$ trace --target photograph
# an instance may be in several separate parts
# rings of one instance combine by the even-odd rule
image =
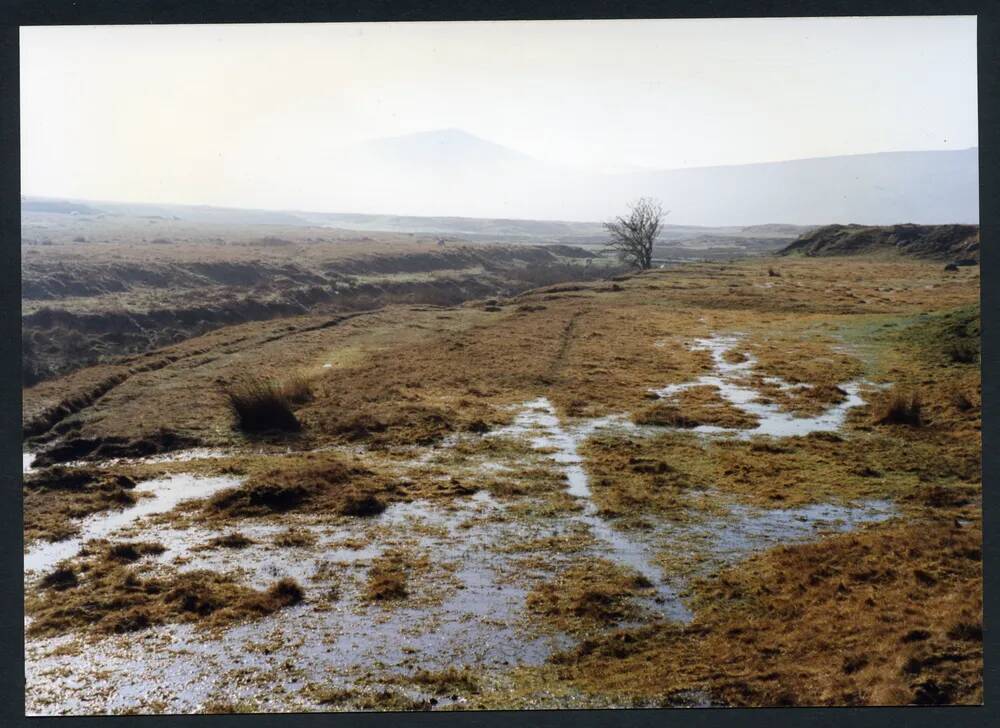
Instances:
[[[973,15],[254,23],[21,25],[17,32],[20,172],[20,362],[23,554],[10,576],[23,581],[23,695],[25,716],[623,709],[704,709],[984,705],[983,540],[978,17]]]

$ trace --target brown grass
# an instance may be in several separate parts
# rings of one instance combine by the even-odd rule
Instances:
[[[976,343],[965,341],[955,341],[948,346],[947,355],[951,362],[958,363],[973,363],[977,361],[979,356],[979,348]]]
[[[241,518],[289,518],[284,513],[343,514],[421,496],[448,501],[483,488],[508,502],[507,519],[563,516],[573,508],[555,467],[499,439],[464,441],[439,462],[411,467],[412,447],[510,421],[511,406],[545,394],[565,418],[642,410],[648,389],[693,379],[712,368],[708,354],[687,348],[694,337],[741,331],[762,372],[812,387],[765,394],[789,412],[815,413],[844,400],[841,383],[862,376],[920,394],[920,427],[876,424],[868,408],[853,409],[842,432],[801,438],[728,442],[677,431],[645,439],[598,435],[581,447],[598,507],[619,528],[639,528],[655,519],[693,520],[733,502],[780,507],[878,497],[896,502],[898,521],[851,535],[761,554],[697,585],[697,618],[693,626],[601,633],[632,610],[643,588],[583,569],[532,593],[541,624],[572,623],[588,639],[579,650],[533,674],[542,705],[565,688],[586,704],[659,703],[694,688],[736,705],[975,701],[981,696],[981,558],[979,542],[981,383],[974,364],[953,361],[942,338],[918,314],[977,302],[978,287],[973,277],[944,277],[938,266],[901,262],[787,260],[779,277],[766,278],[766,262],[685,266],[622,279],[613,288],[589,284],[524,294],[491,313],[475,307],[427,311],[401,307],[327,328],[321,316],[234,327],[164,351],[178,363],[125,380],[77,413],[85,436],[130,436],[140,425],[190,433],[214,445],[246,441],[228,428],[232,418],[217,382],[233,381],[232,371],[257,371],[277,383],[285,371],[316,371],[328,360],[337,368],[312,380],[313,398],[294,411],[305,427],[302,447],[366,444],[363,463],[325,453],[249,456],[226,463],[249,476],[244,487],[223,495],[197,516],[230,530]],[[371,569],[365,597],[384,604],[424,597],[424,583],[412,555],[388,554]],[[52,602],[97,591],[93,604],[130,603],[136,586],[111,588],[74,563],[44,588]],[[32,417],[79,391],[91,391],[99,372],[79,373],[61,383],[44,383],[25,392],[26,410]],[[700,422],[727,415],[707,390],[691,392],[680,413]],[[458,473],[479,460],[525,464],[513,476]],[[539,546],[567,557],[587,544],[573,536]],[[60,514],[59,498],[35,505],[34,522]],[[920,337],[893,333],[910,326],[928,329]],[[227,613],[221,607],[198,621],[207,624]],[[238,591],[234,603],[266,597]],[[532,558],[551,568],[549,550]],[[207,602],[217,587],[206,581]]]
[[[734,406],[720,395],[717,388],[713,386],[698,386],[683,390],[668,401],[658,401],[638,411],[633,415],[633,419],[637,424],[687,428],[709,425],[731,429],[747,429],[756,426],[758,422],[757,417]]]
[[[478,693],[480,689],[478,680],[471,670],[453,667],[442,670],[419,670],[410,677],[411,682],[426,688],[436,695],[465,695]]]
[[[28,630],[29,636],[48,636],[74,631],[113,633],[132,632],[168,622],[194,622],[203,627],[213,627],[268,615],[284,607],[293,605],[303,600],[303,591],[293,580],[283,579],[262,593],[236,583],[231,577],[207,571],[195,571],[163,576],[144,576],[140,570],[127,565],[132,559],[120,559],[119,544],[109,549],[82,552],[78,566],[61,565],[43,580],[43,590],[26,594],[25,611],[33,620]],[[59,598],[52,598],[51,590],[59,590]]]
[[[895,388],[872,405],[872,419],[877,424],[907,425],[913,427],[920,427],[923,423],[923,401],[919,392]]]
[[[239,428],[247,433],[280,432],[297,432],[302,428],[292,409],[293,401],[285,387],[269,379],[247,376],[228,386],[225,392]]]
[[[276,546],[285,548],[302,547],[309,547],[317,544],[317,538],[311,531],[293,528],[289,528],[275,537],[274,542]]]
[[[590,632],[607,628],[627,619],[636,618],[640,613],[632,599],[638,595],[650,595],[651,584],[644,576],[627,570],[612,562],[598,558],[575,564],[558,575],[554,580],[542,583],[529,594],[526,601],[528,609],[547,620],[559,629],[574,632]]]
[[[376,559],[372,564],[362,598],[372,602],[387,602],[405,600],[409,595],[407,581],[408,559],[402,552],[392,551]]]
[[[125,476],[103,473],[93,468],[74,468],[52,467],[27,477],[23,491],[24,517],[24,534],[26,543],[36,540],[56,541],[72,537],[79,530],[74,521],[99,512],[129,507],[135,504],[137,498],[131,491],[136,486],[133,480]]]
[[[377,495],[386,488],[372,472],[329,453],[311,453],[298,457],[289,457],[252,475],[238,488],[221,492],[212,497],[204,509],[205,513],[224,519],[264,516],[295,510],[320,510],[355,516],[374,515],[384,510],[385,504]]]
[[[278,387],[278,391],[290,404],[297,405],[303,404],[311,400],[313,396],[313,381],[311,377],[304,373],[298,372],[284,379]]]
[[[714,697],[734,706],[977,703],[982,700],[981,585],[981,531],[978,526],[956,527],[948,518],[905,524],[889,525],[858,534],[838,536],[817,543],[774,549],[699,585],[695,622],[688,627],[637,630],[585,641],[577,651],[558,657],[544,680],[567,681],[578,689],[662,700],[681,690],[706,690]]]
[[[637,439],[613,437],[600,437],[589,440],[581,450],[591,475],[593,497],[603,516],[623,521],[622,525],[639,516],[655,514],[667,518],[685,518],[690,507],[689,492],[705,489],[709,481],[696,474],[679,469],[675,465],[679,449],[669,450],[662,447],[662,442],[683,443],[691,449],[693,457],[702,457],[701,447],[694,437],[676,438],[668,436],[669,439]],[[661,443],[660,447],[648,444],[655,441]]]
[[[216,537],[210,540],[205,547],[212,548],[244,549],[255,542],[240,532],[231,532],[222,536]]]

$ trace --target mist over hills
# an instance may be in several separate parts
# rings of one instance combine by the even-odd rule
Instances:
[[[628,203],[641,195],[659,198],[670,213],[666,222],[678,226],[739,227],[767,224],[814,225],[849,223],[868,225],[978,223],[978,150],[890,152],[752,164],[665,170],[632,170],[616,173],[582,171],[545,162],[454,128],[365,142],[345,149],[320,150],[309,160],[287,158],[283,172],[269,176],[265,183],[278,199],[296,201],[282,211],[246,210],[196,205],[165,205],[128,203],[130,214],[170,216],[179,207],[184,209],[183,218],[202,221],[278,224],[322,224],[358,229],[403,230],[429,232],[483,234],[525,234],[525,226],[515,221],[533,221],[529,234],[562,234],[568,237],[602,234],[598,222],[624,212]],[[235,188],[261,186],[260,179],[234,179]],[[314,172],[308,185],[293,171],[305,165]],[[44,212],[46,203],[32,197],[35,211]]]
[[[372,141],[326,156],[328,201],[324,208],[347,212],[381,212],[400,215],[449,215],[560,220],[602,220],[621,212],[629,201],[641,195],[658,197],[671,212],[670,222],[687,225],[738,226],[777,222],[804,225],[849,222],[864,224],[919,223],[978,223],[978,150],[891,152],[742,165],[666,170],[641,170],[610,174],[581,171],[546,163],[459,130],[451,129]]]

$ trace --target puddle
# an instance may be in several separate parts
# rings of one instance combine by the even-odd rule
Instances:
[[[80,534],[76,537],[62,541],[36,544],[24,554],[24,572],[43,572],[49,570],[62,560],[74,556],[85,542],[92,539],[105,538],[133,523],[144,516],[170,511],[182,501],[209,496],[217,491],[238,486],[241,480],[233,477],[199,477],[186,474],[179,474],[138,483],[132,492],[138,496],[149,493],[149,497],[141,497],[135,505],[126,509],[101,513],[80,521]]]
[[[748,352],[742,362],[728,362],[724,356],[739,344],[742,335],[714,335],[708,338],[696,339],[692,349],[708,351],[713,358],[714,373],[702,376],[692,381],[650,390],[661,398],[668,399],[685,390],[700,386],[711,386],[716,388],[721,396],[735,407],[758,418],[759,422],[755,427],[736,430],[707,425],[702,425],[688,430],[704,434],[731,434],[744,439],[759,435],[777,437],[799,437],[815,432],[835,432],[843,426],[849,409],[866,404],[859,391],[867,382],[859,380],[844,383],[840,385],[846,394],[845,400],[812,417],[802,417],[781,410],[778,405],[761,401],[763,394],[747,384],[747,378],[752,374],[757,362]],[[806,384],[791,384],[778,377],[765,377],[764,381],[785,390],[810,387]]]
[[[423,502],[394,504],[376,518],[294,525],[319,537],[313,548],[275,549],[269,539],[289,526],[247,524],[238,530],[259,543],[237,550],[191,551],[191,546],[212,535],[208,530],[155,534],[169,549],[151,562],[168,562],[179,556],[192,559],[181,568],[220,567],[245,574],[251,583],[273,582],[268,563],[301,580],[307,601],[269,617],[216,633],[201,633],[191,625],[166,625],[130,635],[107,636],[97,640],[68,636],[28,641],[26,647],[28,714],[111,712],[155,704],[170,712],[197,712],[208,700],[250,701],[262,711],[321,710],[301,690],[308,684],[351,688],[374,674],[401,677],[420,669],[437,670],[468,665],[483,671],[542,663],[554,652],[574,644],[566,635],[537,633],[524,618],[527,586],[509,578],[517,569],[513,555],[495,552],[496,545],[537,535],[537,529],[513,520],[487,518],[504,507],[483,492],[445,508]],[[456,565],[446,583],[435,577],[411,584],[411,599],[392,606],[364,603],[360,597],[369,563],[384,549],[401,546],[430,553],[435,564],[445,560]],[[361,549],[346,549],[341,545],[347,538],[368,543]],[[335,600],[321,598],[333,587],[340,593]]]
[[[511,425],[491,433],[495,436],[526,436],[535,449],[548,451],[552,460],[560,465],[568,482],[567,493],[581,500],[584,506],[583,513],[572,518],[588,526],[593,536],[608,547],[599,554],[616,563],[629,567],[646,577],[655,586],[657,611],[671,619],[686,621],[691,618],[691,614],[672,587],[665,583],[662,572],[653,562],[653,555],[647,546],[615,530],[608,521],[601,517],[592,499],[589,478],[578,450],[580,444],[593,433],[605,428],[625,427],[627,421],[624,417],[614,416],[590,420],[575,428],[565,429],[561,424],[554,407],[548,399],[543,397],[526,403]]]
[[[193,449],[183,450],[140,458],[136,462],[147,464],[151,464],[181,462],[186,462],[201,459],[217,459],[231,456],[232,452],[218,449],[206,448],[191,448]]]
[[[661,553],[697,553],[699,564],[696,573],[706,575],[721,567],[733,564],[753,554],[779,545],[814,541],[822,535],[849,532],[867,524],[882,522],[898,514],[894,504],[884,500],[867,500],[848,504],[809,504],[792,508],[775,508],[761,509],[743,505],[730,506],[725,516],[680,524],[664,522],[657,525],[654,538],[662,545]]]
[[[644,432],[650,429],[637,426],[621,414],[584,421],[574,426],[562,426],[551,402],[545,397],[525,403],[511,425],[497,430],[487,436],[525,437],[535,449],[543,451],[561,468],[568,482],[567,493],[580,499],[584,506],[582,514],[570,517],[572,521],[584,523],[602,546],[595,549],[595,554],[635,570],[651,581],[656,587],[655,609],[666,618],[688,622],[693,616],[678,594],[684,585],[666,575],[656,564],[656,553],[684,552],[689,541],[698,541],[704,564],[716,567],[778,544],[815,539],[820,532],[844,532],[863,524],[885,520],[895,514],[894,506],[886,501],[867,501],[852,505],[815,504],[789,509],[756,509],[746,506],[732,506],[724,517],[679,524],[661,522],[643,534],[624,534],[599,514],[594,503],[579,447],[587,437],[604,429]],[[721,357],[736,340],[733,336],[716,343],[714,354],[724,375],[749,371],[755,363],[751,360],[735,363],[725,362]],[[769,423],[748,431],[754,434],[777,434],[785,424],[784,417],[773,417]],[[807,426],[836,425],[837,415],[828,412],[818,418],[808,418]],[[758,396],[751,390],[742,390],[746,399]],[[698,383],[711,379],[725,383],[720,377],[703,377]]]

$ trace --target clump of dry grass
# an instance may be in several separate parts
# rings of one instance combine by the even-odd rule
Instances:
[[[968,412],[980,406],[977,398],[972,396],[959,386],[953,386],[950,390],[948,397],[952,405],[960,412]]]
[[[956,363],[973,363],[977,361],[979,354],[979,348],[975,343],[964,340],[956,340],[948,346],[946,353],[951,362]]]
[[[316,544],[317,538],[311,531],[295,529],[291,527],[276,536],[274,540],[274,545],[285,548],[308,547]]]
[[[920,392],[896,388],[873,404],[873,421],[877,424],[894,424],[918,427],[923,424],[922,412],[923,404]]]
[[[292,410],[293,401],[285,387],[272,380],[259,377],[248,376],[227,387],[225,391],[230,406],[237,420],[238,427],[245,432],[253,433],[274,432],[298,432],[302,426]]]
[[[377,515],[383,512],[386,508],[386,504],[380,499],[372,493],[350,493],[344,496],[344,500],[338,512],[343,515],[362,517],[367,517]]]
[[[545,617],[559,629],[577,632],[603,628],[637,616],[639,611],[632,599],[639,595],[649,595],[652,584],[643,575],[629,571],[614,563],[603,559],[594,559],[571,566],[554,580],[539,585],[528,596],[526,603],[530,610]]]
[[[302,589],[294,580],[282,579],[263,592],[240,585],[230,576],[202,570],[163,576],[144,577],[134,568],[121,563],[107,548],[82,554],[82,563],[76,568],[64,564],[46,578],[48,588],[62,591],[57,600],[43,592],[27,594],[25,602],[26,613],[33,618],[28,631],[31,636],[48,636],[76,630],[109,633],[130,632],[169,622],[196,622],[199,626],[210,627],[265,616],[285,607],[299,603],[305,597]]]
[[[40,583],[42,588],[60,591],[71,588],[76,587],[79,583],[77,575],[75,571],[71,566],[65,565],[61,565],[48,574],[43,577]]]
[[[458,694],[473,694],[479,692],[479,685],[475,676],[469,669],[461,669],[453,666],[446,669],[435,671],[422,669],[413,674],[410,679],[414,683],[429,688],[435,695]]]
[[[312,379],[307,375],[301,372],[297,372],[284,379],[280,385],[279,390],[290,403],[298,405],[311,401],[313,397],[313,386]]]
[[[268,515],[306,507],[332,511],[348,515],[371,515],[384,509],[384,503],[375,496],[374,488],[381,487],[370,471],[350,464],[331,454],[323,453],[281,460],[278,465],[259,472],[248,478],[241,487],[217,493],[209,501],[206,507],[208,512],[227,519]]]
[[[364,600],[376,602],[396,601],[405,599],[410,595],[407,586],[407,557],[400,551],[391,551],[381,556],[372,563],[363,595]]]
[[[212,548],[219,547],[233,549],[243,549],[255,543],[254,541],[238,531],[228,533],[222,536],[215,537],[208,542],[207,547]]]
[[[161,554],[165,551],[165,547],[161,544],[157,542],[123,542],[110,545],[107,549],[107,558],[112,561],[125,564],[137,561],[147,555],[157,555]]]

